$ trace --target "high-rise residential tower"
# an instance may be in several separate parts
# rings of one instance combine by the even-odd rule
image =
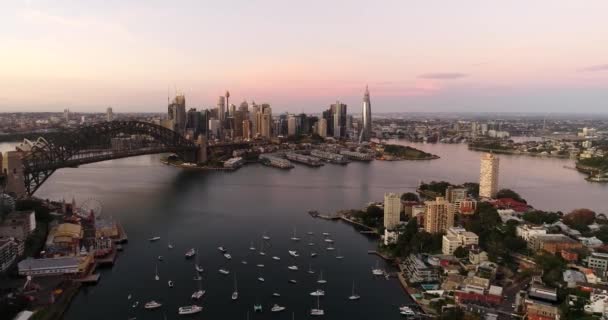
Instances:
[[[110,122],[113,121],[113,111],[111,107],[108,107],[106,111],[106,121]]]
[[[372,127],[371,104],[370,100],[370,96],[368,86],[366,86],[365,93],[363,98],[362,111],[362,126],[360,136],[360,142],[365,141],[369,141],[371,137]]]
[[[217,107],[218,111],[218,118],[220,121],[221,122],[225,120],[226,106],[226,99],[224,96],[220,96],[218,99]]]
[[[441,197],[437,197],[435,201],[425,201],[425,209],[424,228],[426,232],[433,233],[438,233],[445,232],[446,230],[454,225],[454,208],[445,198]]]
[[[402,207],[401,200],[399,195],[395,193],[386,193],[384,196],[384,227],[389,230],[393,230],[399,225],[400,221],[400,214]]]
[[[481,156],[480,179],[479,196],[483,198],[494,198],[498,191],[499,162],[499,158],[493,154],[487,153]]]

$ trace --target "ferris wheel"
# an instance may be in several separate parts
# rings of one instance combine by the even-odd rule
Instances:
[[[90,212],[93,212],[96,217],[99,217],[102,213],[103,207],[101,202],[95,199],[91,198],[83,202],[81,206],[80,211],[82,215],[86,215],[88,216]]]

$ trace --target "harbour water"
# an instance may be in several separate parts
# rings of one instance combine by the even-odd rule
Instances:
[[[378,258],[367,254],[367,250],[375,248],[375,240],[365,237],[346,224],[311,218],[306,212],[313,209],[324,213],[346,208],[358,208],[373,200],[380,201],[384,192],[412,192],[420,181],[443,180],[459,183],[478,180],[480,153],[468,150],[466,145],[431,144],[413,144],[399,141],[440,156],[439,160],[423,161],[352,163],[345,166],[331,165],[314,168],[299,165],[288,171],[257,165],[249,165],[231,173],[186,171],[159,164],[160,155],[129,158],[58,170],[35,194],[42,198],[71,200],[73,195],[79,203],[93,197],[103,203],[103,214],[119,219],[129,235],[129,243],[113,268],[103,270],[99,285],[84,288],[73,301],[64,319],[124,319],[135,316],[139,319],[162,319],[163,309],[169,319],[177,318],[177,307],[191,303],[190,295],[196,290],[193,261],[184,260],[184,252],[190,247],[199,248],[199,260],[204,268],[202,287],[207,292],[200,302],[205,308],[197,319],[244,319],[248,310],[252,319],[268,318],[273,302],[285,306],[287,310],[271,318],[290,319],[293,311],[296,319],[309,318],[308,311],[317,302],[308,294],[320,287],[327,292],[320,302],[326,313],[325,319],[399,319],[397,307],[411,302],[397,281],[373,278],[370,271]],[[608,212],[608,185],[587,182],[581,173],[563,166],[573,166],[573,160],[504,155],[500,163],[500,185],[517,191],[533,205],[539,209],[567,211],[585,206],[600,212]],[[320,238],[321,232],[330,232],[344,260],[335,259],[336,252],[326,251]],[[265,257],[253,254],[248,249],[252,240],[259,249],[264,231],[272,238]],[[315,250],[321,254],[316,258],[309,258],[307,231],[315,232]],[[146,311],[140,306],[152,298],[164,304],[160,311]],[[316,272],[323,270],[328,283],[321,286],[316,283],[318,273],[310,276],[307,272],[309,261]],[[231,301],[234,272],[238,276],[239,300]],[[353,279],[362,300],[348,301]],[[217,249],[224,245],[234,257],[229,263]],[[265,312],[261,315],[252,313],[255,302],[263,304]],[[297,245],[290,240],[294,226],[302,240]],[[302,255],[295,259],[287,255],[289,249],[297,249]],[[232,271],[229,277],[217,272],[222,266]],[[154,270],[157,263],[161,280],[154,281]],[[297,264],[301,271],[289,271],[287,265]],[[167,238],[176,246],[171,252],[167,248]],[[146,239],[160,235],[161,240],[151,243]],[[135,299],[141,303],[138,309],[130,308]],[[168,288],[167,280],[174,280],[175,288]],[[282,298],[273,298],[271,294],[277,290]],[[274,255],[282,257],[280,263],[270,258]],[[267,279],[263,284],[255,279],[261,276]],[[287,283],[289,279],[298,279],[298,284]],[[164,262],[157,262],[159,254],[164,256]],[[128,293],[133,295],[133,300],[127,300]],[[248,261],[247,265],[240,264],[243,259]],[[255,267],[262,262],[265,268]]]

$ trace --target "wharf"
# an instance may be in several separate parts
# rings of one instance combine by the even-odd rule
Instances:
[[[377,231],[375,229],[361,223],[355,221],[344,216],[340,216],[340,220],[341,219],[346,222],[351,224],[354,225],[364,228],[368,230],[369,231],[365,233],[379,235]]]
[[[373,250],[368,250],[367,253],[370,254],[376,255],[387,261],[391,262],[394,261],[394,258],[388,256],[377,251]]]
[[[118,235],[118,237],[114,240],[115,244],[120,244],[128,242],[128,237],[124,229],[120,223],[117,223]]]
[[[76,282],[81,283],[96,284],[99,280],[101,276],[99,273],[95,273],[97,274],[91,274],[81,278],[73,280]]]
[[[101,258],[95,258],[95,260],[96,266],[100,267],[105,266],[113,266],[115,262],[117,254],[117,252],[116,250],[112,250],[111,253]]]

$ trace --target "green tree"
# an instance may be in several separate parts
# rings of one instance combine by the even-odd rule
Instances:
[[[535,210],[528,212],[524,213],[522,217],[524,221],[529,222],[533,224],[546,224],[544,223],[551,224],[557,222],[560,218],[560,214],[557,212],[547,212],[539,210]]]
[[[418,202],[419,200],[419,198],[417,194],[410,192],[406,192],[401,195],[401,200],[404,201],[413,201]]]
[[[469,252],[467,249],[461,246],[457,247],[453,253],[454,256],[458,258],[464,258],[468,256]]]
[[[526,200],[525,200],[516,192],[512,190],[508,189],[502,189],[497,192],[496,198],[500,199],[501,198],[510,198],[520,202],[526,203]]]
[[[562,219],[563,222],[570,227],[583,232],[588,231],[588,225],[593,223],[595,220],[595,212],[589,209],[576,209],[565,215]]]

